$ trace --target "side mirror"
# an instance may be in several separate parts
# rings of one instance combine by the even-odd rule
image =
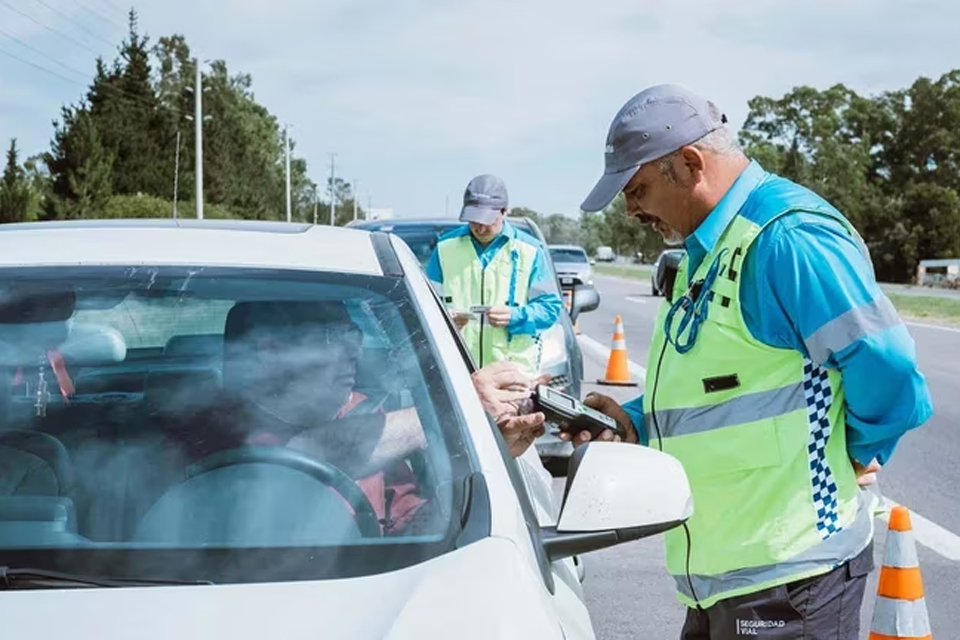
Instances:
[[[693,515],[693,501],[687,476],[680,462],[673,456],[645,446],[608,442],[593,442],[579,447],[571,457],[566,486],[557,526],[541,529],[548,558],[552,561],[659,534],[682,524]]]
[[[600,301],[599,293],[595,286],[591,285],[575,285],[573,290],[570,313],[572,321],[575,322],[579,314],[595,310],[599,307]]]

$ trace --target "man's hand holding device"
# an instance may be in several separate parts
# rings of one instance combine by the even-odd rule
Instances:
[[[573,441],[576,446],[593,440],[637,442],[637,437],[630,420],[617,403],[610,398],[596,394],[589,394],[584,403],[545,385],[538,385],[532,398],[535,409],[545,414],[547,420],[556,424],[560,429],[559,437],[566,441]]]

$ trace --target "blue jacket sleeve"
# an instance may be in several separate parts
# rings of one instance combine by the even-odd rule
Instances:
[[[865,465],[875,458],[883,465],[888,461],[902,435],[923,424],[933,413],[932,399],[924,376],[918,369],[914,342],[894,307],[876,282],[871,263],[856,237],[850,236],[838,221],[813,214],[792,214],[773,223],[759,236],[755,249],[748,253],[742,292],[744,317],[750,332],[760,341],[773,346],[796,349],[817,364],[841,372],[846,396],[847,442],[849,456]]]
[[[529,282],[529,292],[527,304],[513,308],[511,319],[506,328],[509,335],[536,335],[545,331],[550,328],[556,323],[563,308],[563,302],[549,281],[552,276],[546,262],[544,251],[541,246],[538,250],[531,272]]]
[[[442,284],[443,282],[443,276],[439,258],[439,251],[435,247],[424,269],[427,276],[431,281]]]
[[[630,418],[638,436],[638,442],[643,445],[649,446],[649,437],[647,432],[643,410],[643,394],[623,404],[622,407]]]

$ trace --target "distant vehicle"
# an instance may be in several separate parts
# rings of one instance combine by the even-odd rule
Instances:
[[[685,249],[668,249],[661,252],[653,266],[653,271],[651,275],[651,288],[653,296],[666,296],[668,292],[672,292],[678,268],[681,261],[685,253]]]
[[[596,256],[596,260],[600,262],[614,262],[616,258],[616,255],[612,248],[608,246],[600,246],[597,250]]]
[[[574,326],[577,314],[563,313],[556,324],[544,334],[541,371],[552,376],[550,385],[580,399],[583,374],[583,358]],[[441,234],[464,224],[455,218],[398,218],[384,221],[357,220],[349,223],[347,227],[393,233],[405,241],[424,267],[430,258]],[[559,439],[556,431],[549,431],[537,440],[536,447],[545,465],[554,474],[561,475],[565,472],[568,460],[573,451],[572,444]],[[592,284],[577,285],[577,295],[582,301],[582,312],[595,310],[599,304],[599,294]],[[516,228],[535,237],[547,248],[545,237],[534,221],[525,217],[509,217],[508,222]],[[563,286],[557,272],[557,268],[548,252],[547,261],[556,282],[555,292],[562,296]]]
[[[593,272],[591,265],[594,261],[589,258],[585,250],[577,245],[549,245],[548,249],[555,266],[563,288],[571,288],[576,285],[593,285]]]

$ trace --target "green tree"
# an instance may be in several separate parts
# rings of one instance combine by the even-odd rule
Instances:
[[[23,164],[25,176],[28,184],[30,195],[30,202],[28,208],[27,219],[32,221],[43,218],[43,208],[45,203],[51,196],[52,187],[50,174],[45,164],[42,153],[27,158]]]
[[[65,107],[62,111],[63,125],[55,124],[56,129],[51,151],[44,155],[44,161],[49,168],[52,178],[51,196],[44,203],[42,219],[71,219],[99,217],[100,213],[112,194],[112,157],[104,148],[96,123],[92,115],[83,108],[70,109]]]
[[[7,154],[7,162],[0,183],[0,223],[22,222],[27,220],[30,201],[30,189],[23,169],[19,164],[15,137],[11,142]]]
[[[129,34],[120,47],[120,55],[110,70],[98,59],[96,76],[86,98],[104,147],[113,158],[112,191],[118,194],[134,194],[143,193],[160,196],[168,196],[171,190],[174,149],[168,117],[161,108],[153,87],[153,74],[147,37],[138,33],[136,12],[131,10],[129,18]]]

